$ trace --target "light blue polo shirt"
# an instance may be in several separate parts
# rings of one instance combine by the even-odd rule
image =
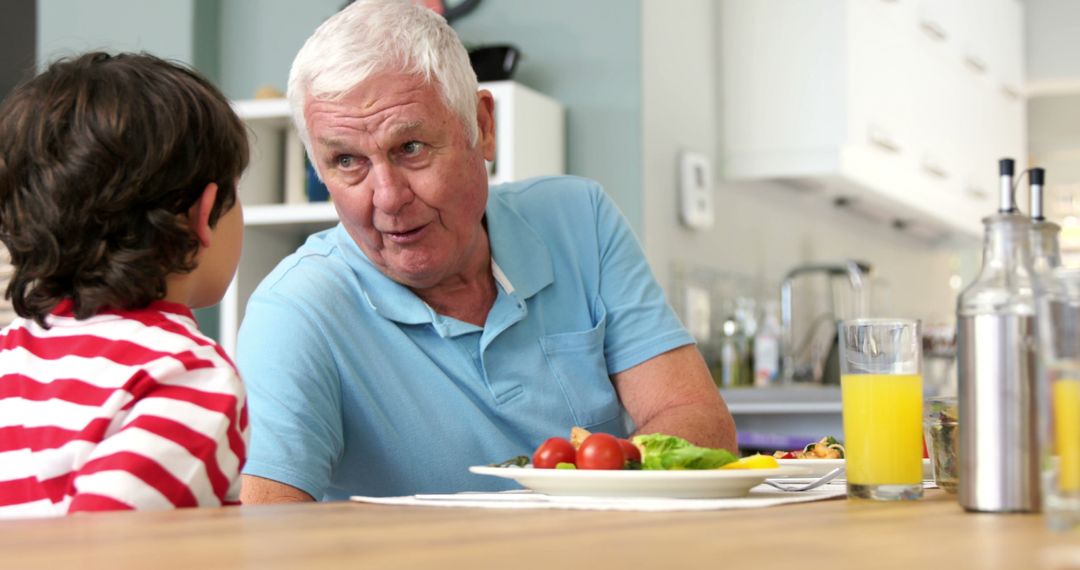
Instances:
[[[625,437],[632,427],[608,377],[670,350],[693,342],[667,303],[628,224],[597,183],[574,177],[545,177],[491,188],[486,216],[499,292],[483,328],[437,314],[408,289],[379,273],[341,226],[316,234],[272,271],[251,296],[238,339],[238,364],[248,390],[252,433],[245,473],[283,482],[330,501],[354,495],[384,496],[515,488],[511,482],[469,473],[466,468],[530,454],[546,437],[567,436],[572,425]]]

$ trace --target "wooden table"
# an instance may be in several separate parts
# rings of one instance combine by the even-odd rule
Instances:
[[[656,570],[687,567],[716,569],[783,568],[794,570],[813,568],[1037,569],[1080,568],[1080,532],[1055,533],[1046,529],[1042,516],[966,514],[942,491],[932,490],[923,501],[908,503],[875,503],[835,500],[751,510],[665,513],[398,507],[344,503],[261,506],[186,510],[158,513],[112,513],[56,519],[0,522],[0,568],[204,569],[209,568],[533,568],[647,568]]]

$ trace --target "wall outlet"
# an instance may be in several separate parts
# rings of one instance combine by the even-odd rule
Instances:
[[[688,285],[685,289],[685,326],[690,333],[700,344],[709,340],[711,319],[711,309],[709,292],[704,288],[692,285]]]
[[[681,154],[680,159],[679,181],[680,219],[685,226],[692,229],[701,230],[712,229],[714,222],[714,207],[711,163],[708,157],[700,153],[686,152]]]

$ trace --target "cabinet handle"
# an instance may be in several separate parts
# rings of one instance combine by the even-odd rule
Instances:
[[[948,38],[948,34],[944,28],[939,24],[930,20],[924,19],[920,22],[922,30],[931,38],[938,41],[944,41]]]
[[[1010,85],[1002,85],[1001,89],[1005,96],[1011,100],[1015,101],[1020,99],[1020,91],[1016,88]]]
[[[871,127],[868,136],[869,141],[874,145],[882,149],[892,152],[899,152],[901,148],[900,144],[894,139],[884,130],[878,127]]]
[[[965,188],[965,192],[971,197],[975,198],[979,200],[984,200],[988,199],[989,195],[987,191],[981,187],[972,185],[970,185]]]
[[[984,74],[987,70],[987,65],[985,61],[979,57],[974,55],[967,55],[964,59],[966,65],[978,74]]]
[[[937,161],[930,157],[923,157],[921,164],[923,169],[928,173],[938,178],[944,179],[948,179],[948,171]]]

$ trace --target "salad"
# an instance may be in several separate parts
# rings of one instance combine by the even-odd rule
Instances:
[[[634,436],[631,440],[616,437],[605,433],[591,433],[583,428],[575,427],[571,430],[570,438],[552,437],[543,442],[531,456],[519,456],[505,462],[492,465],[502,467],[513,466],[524,467],[529,465],[537,469],[664,470],[741,469],[774,468],[780,466],[772,456],[757,455],[741,458],[725,449],[699,447],[680,437],[657,433]]]
[[[827,436],[816,442],[808,444],[803,450],[789,451],[776,451],[772,456],[779,459],[845,459],[845,450],[842,444],[838,440],[831,436]]]

